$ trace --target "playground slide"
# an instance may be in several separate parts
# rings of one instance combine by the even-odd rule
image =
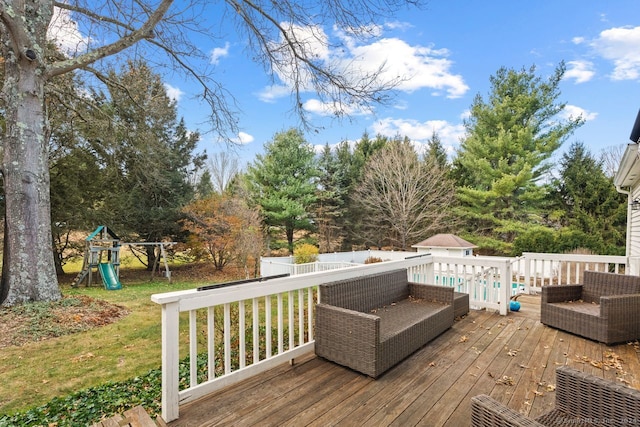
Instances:
[[[119,280],[111,263],[100,263],[98,268],[104,284],[106,290],[118,290],[122,288],[122,286]]]

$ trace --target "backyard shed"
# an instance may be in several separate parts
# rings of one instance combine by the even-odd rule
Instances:
[[[454,257],[473,256],[473,249],[477,247],[477,246],[453,234],[437,234],[411,247],[416,248],[418,253],[430,253],[433,255],[438,255]]]

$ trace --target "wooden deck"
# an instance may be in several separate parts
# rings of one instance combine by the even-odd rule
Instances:
[[[539,296],[521,296],[522,308],[520,312],[502,316],[484,311],[472,311],[449,330],[376,380],[311,355],[291,366],[286,365],[181,407],[179,420],[169,423],[169,427],[234,425],[243,426],[362,426],[470,426],[470,398],[479,394],[488,394],[512,408],[535,418],[554,405],[555,367],[566,365],[640,389],[640,347],[638,343],[608,346],[580,338],[543,325],[539,321]]]

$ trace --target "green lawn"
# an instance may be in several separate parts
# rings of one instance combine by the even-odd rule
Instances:
[[[63,287],[64,295],[85,295],[124,306],[130,311],[129,315],[112,324],[83,332],[16,347],[0,348],[0,415],[23,410],[49,402],[53,397],[63,397],[79,390],[100,385],[110,381],[122,381],[146,374],[149,370],[161,367],[161,326],[160,307],[149,299],[152,294],[192,288],[198,285],[190,282],[168,284],[166,280],[158,279],[157,281],[134,284],[125,283],[122,290],[108,291],[101,287],[88,288],[83,286],[75,289]]]

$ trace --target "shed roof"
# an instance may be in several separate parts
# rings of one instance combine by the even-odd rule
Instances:
[[[417,248],[433,248],[437,247],[444,248],[476,248],[477,246],[453,234],[437,234],[427,239],[412,246],[412,247]]]

